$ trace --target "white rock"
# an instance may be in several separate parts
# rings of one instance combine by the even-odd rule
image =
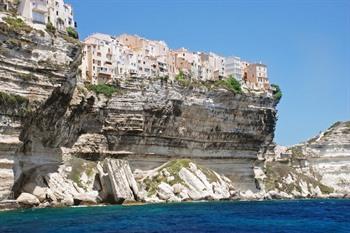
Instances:
[[[38,206],[40,203],[39,199],[35,196],[31,194],[27,193],[21,193],[19,197],[16,200],[17,203],[21,205],[33,207],[34,206]]]
[[[188,196],[188,191],[189,190],[185,189],[181,191],[179,195],[182,201],[190,199],[189,194]]]
[[[171,182],[171,181],[175,180],[175,177],[173,176],[169,176],[165,179],[167,179],[167,182]]]
[[[174,196],[174,189],[169,184],[162,182],[158,185],[157,195],[158,193],[159,198],[163,200],[167,200]]]
[[[180,194],[186,187],[181,184],[177,183],[178,184],[175,184],[172,186],[174,191],[174,194]]]
[[[84,204],[97,204],[97,196],[89,194],[78,194],[74,196],[74,199],[79,201],[80,202]]]

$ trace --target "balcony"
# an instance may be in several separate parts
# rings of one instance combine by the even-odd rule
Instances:
[[[98,76],[109,77],[113,76],[112,75],[112,70],[108,68],[102,67],[97,67],[97,72]]]
[[[48,11],[47,5],[46,2],[34,2],[33,5],[32,10],[36,12],[45,13],[49,12]]]

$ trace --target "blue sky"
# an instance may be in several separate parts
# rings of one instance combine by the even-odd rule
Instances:
[[[275,141],[283,145],[291,145],[308,139],[338,120],[350,120],[350,0],[304,0],[296,1],[269,0],[265,1],[251,0],[236,1],[232,0],[201,0],[127,0],[123,1],[115,0],[65,0],[73,5],[81,39],[95,32],[107,33],[113,35],[124,33],[137,34],[146,38],[166,41],[170,48],[185,47],[194,51],[212,51],[222,55],[236,55],[248,61],[261,61],[268,65],[270,81],[280,85],[284,95],[278,107],[279,115],[277,126]]]

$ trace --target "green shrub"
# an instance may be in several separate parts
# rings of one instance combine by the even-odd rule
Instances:
[[[9,94],[2,92],[0,92],[0,102],[1,104],[12,105],[19,105],[28,104],[29,100],[24,97],[17,95],[13,94]]]
[[[190,85],[191,81],[188,79],[186,79],[185,75],[181,69],[178,75],[176,75],[175,80],[177,80],[178,81],[180,85],[185,86],[186,86],[186,87]]]
[[[29,100],[26,98],[18,95],[5,93],[4,92],[0,92],[0,108],[2,112],[9,112],[13,114],[17,114],[17,115],[22,117],[24,116],[30,111]]]
[[[91,85],[87,85],[87,89],[96,93],[97,94],[103,94],[107,97],[111,97],[114,93],[118,92],[118,89],[114,86],[106,84],[101,84],[95,85],[89,84]]]
[[[25,23],[21,18],[11,17],[4,17],[3,20],[14,30],[25,31],[23,32],[30,33],[32,30],[32,28]]]
[[[276,102],[277,105],[280,101],[282,97],[282,92],[279,86],[275,84],[273,84],[271,85],[273,92],[273,96]]]
[[[219,80],[215,81],[214,85],[218,87],[222,87],[235,93],[240,94],[242,93],[241,84],[233,77],[235,76],[230,75],[227,79],[223,80]]]
[[[46,26],[46,30],[51,33],[55,34],[56,30],[56,29],[51,22],[48,22]]]
[[[72,27],[68,27],[66,30],[69,36],[75,39],[79,39],[79,36],[77,30]]]

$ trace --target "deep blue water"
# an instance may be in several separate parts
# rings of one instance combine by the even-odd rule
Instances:
[[[21,233],[57,233],[72,233],[95,232],[101,233],[124,232],[260,232],[325,232],[330,233],[343,232],[350,233],[350,200],[308,200],[304,201],[274,201],[252,202],[219,202],[164,204],[137,206],[115,206],[99,207],[25,210],[0,213],[0,233],[16,232]]]

